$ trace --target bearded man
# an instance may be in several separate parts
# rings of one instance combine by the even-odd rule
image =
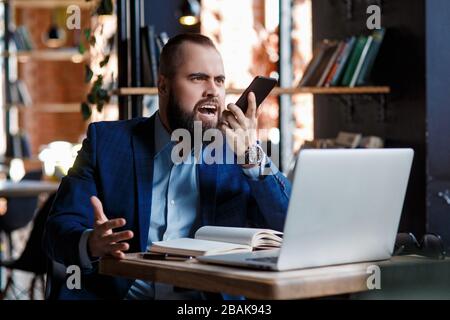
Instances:
[[[57,295],[61,299],[201,299],[207,297],[204,293],[170,286],[165,284],[100,275],[97,270],[98,260],[107,255],[122,259],[126,252],[143,252],[155,241],[192,236],[198,228],[204,225],[243,227],[258,227],[282,230],[286,215],[290,192],[290,183],[276,168],[262,150],[254,133],[257,125],[255,96],[251,92],[248,97],[249,107],[245,114],[235,104],[229,104],[225,111],[225,75],[221,56],[210,39],[200,34],[182,34],[170,39],[161,52],[158,83],[159,109],[151,118],[138,118],[125,121],[99,122],[90,124],[86,138],[73,166],[59,188],[46,229],[44,242],[50,259],[68,266],[79,265],[82,271],[82,289],[68,289],[64,281]],[[184,155],[189,161],[174,163],[172,151],[177,142],[170,138],[176,129],[184,129],[193,134],[195,121],[200,122],[203,130],[218,129],[224,137],[224,148],[232,149],[236,158],[245,159],[244,163],[205,163],[192,153]]]

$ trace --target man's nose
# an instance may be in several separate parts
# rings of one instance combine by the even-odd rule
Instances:
[[[216,84],[214,80],[210,81],[207,81],[205,86],[204,95],[206,97],[218,97],[219,95],[219,88],[217,84]]]

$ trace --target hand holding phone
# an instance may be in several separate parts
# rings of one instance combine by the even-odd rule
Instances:
[[[260,76],[256,76],[235,104],[240,107],[244,114],[245,114],[248,108],[248,95],[251,91],[255,94],[256,102],[257,109],[264,100],[272,90],[278,82],[277,79]]]

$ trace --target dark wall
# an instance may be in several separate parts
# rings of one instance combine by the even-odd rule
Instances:
[[[190,32],[200,32],[200,26],[189,27],[183,26],[178,22],[178,11],[181,4],[183,0],[171,0],[167,1],[155,0],[144,0],[145,18],[145,23],[149,25],[155,25],[155,31],[159,33],[164,31],[168,33],[169,37],[171,37],[181,33]]]
[[[428,229],[443,236],[450,251],[450,205],[439,194],[448,191],[450,196],[450,54],[450,44],[449,40],[450,26],[450,0],[429,0],[426,7],[427,19],[427,121],[428,158],[427,156],[428,180],[427,200],[428,212]]]
[[[420,234],[425,231],[426,217],[425,193],[426,189],[425,150],[425,117],[426,113],[425,84],[425,0],[386,0],[382,2],[382,27],[387,28],[386,37],[374,69],[373,79],[375,84],[392,86],[392,94],[388,95],[386,109],[381,108],[375,95],[372,100],[353,96],[353,103],[348,96],[346,103],[337,97],[315,96],[314,126],[316,138],[333,138],[340,131],[360,132],[366,135],[375,135],[383,137],[386,142],[386,147],[412,147],[415,151],[415,156],[400,226],[400,231],[410,231]],[[369,34],[371,31],[366,28],[367,13],[367,5],[378,1],[353,1],[352,20],[347,19],[346,1],[314,0],[312,4],[313,14],[313,39],[315,46],[321,39],[342,39],[351,35]]]

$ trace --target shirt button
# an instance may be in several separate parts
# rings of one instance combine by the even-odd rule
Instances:
[[[174,202],[176,201],[172,200],[170,201],[171,205],[174,205],[176,203]]]

